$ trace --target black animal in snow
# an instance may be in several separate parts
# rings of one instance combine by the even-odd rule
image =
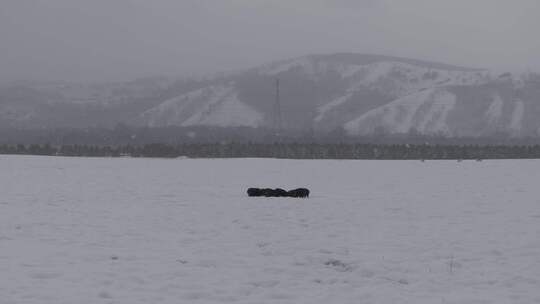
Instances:
[[[274,190],[274,193],[276,197],[288,197],[288,192],[286,190],[279,188],[278,188]]]
[[[262,190],[258,188],[249,188],[247,191],[248,196],[251,197],[258,197],[262,196]]]
[[[288,191],[289,197],[300,198],[305,198],[309,197],[310,192],[308,189],[304,188],[299,188],[298,189],[290,190],[289,193]]]
[[[305,198],[309,197],[310,191],[305,188],[300,188],[288,191],[280,188],[273,189],[267,188],[259,189],[261,188],[250,188],[246,191],[249,197],[286,197],[301,198]]]

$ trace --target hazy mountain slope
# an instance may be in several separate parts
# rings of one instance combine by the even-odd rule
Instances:
[[[328,56],[318,55],[309,56],[273,63],[225,78],[228,86],[233,86],[240,103],[252,107],[256,112],[251,119],[243,118],[257,124],[242,124],[272,127],[274,119],[275,89],[275,79],[280,78],[280,90],[283,125],[284,129],[312,129],[325,132],[339,128],[349,121],[368,111],[386,104],[396,99],[421,90],[446,85],[485,83],[488,77],[484,71],[391,57],[369,55],[337,54]],[[169,100],[142,115],[144,123],[150,125],[184,125],[184,120],[192,114],[185,104],[177,100],[199,92],[195,91],[187,95],[176,98],[174,102]],[[195,107],[199,107],[198,111],[212,111],[206,103],[222,98],[217,91],[215,96],[205,95],[206,101],[188,102]],[[200,123],[208,125],[221,125],[210,119]],[[215,120],[223,121],[223,113],[214,115]]]
[[[427,89],[417,93],[411,94],[395,100],[390,103],[367,112],[363,114],[359,117],[345,124],[345,129],[352,134],[359,134],[364,135],[373,133],[379,130],[391,133],[407,133],[414,130],[424,134],[443,134],[448,135],[450,131],[446,121],[449,112],[454,108],[456,101],[455,95],[443,89]]]
[[[0,126],[7,126],[29,128],[46,128],[67,127],[82,128],[92,126],[98,126],[109,127],[117,124],[130,122],[144,111],[162,102],[164,97],[174,92],[175,81],[161,78],[148,78],[125,83],[78,84],[65,82],[49,83],[20,82],[0,87]]]
[[[352,136],[369,134],[400,133],[443,134],[447,136],[481,136],[499,134],[515,136],[537,136],[540,128],[540,75],[531,73],[513,75],[508,73],[500,75],[489,71],[396,57],[354,54],[334,54],[330,55],[312,55],[280,61],[244,71],[222,76],[178,81],[173,79],[148,79],[122,84],[82,85],[30,85],[0,89],[0,124],[47,127],[66,126],[111,125],[122,123],[152,126],[271,127],[275,127],[276,78],[280,80],[280,91],[282,126],[284,130],[309,131],[324,133],[342,129]]]
[[[189,93],[170,99],[155,107],[141,114],[141,115],[148,125],[152,127],[157,126],[177,125],[186,126],[197,126],[201,125],[225,127],[237,127],[241,126],[256,127],[262,124],[263,119],[262,115],[247,105],[238,100],[238,95],[233,85],[225,86],[213,86],[193,91]]]
[[[258,114],[251,113],[257,122],[256,126],[273,127],[275,96],[275,79],[279,78],[283,124],[284,129],[299,129],[329,132],[341,127],[351,135],[367,135],[375,132],[388,133],[410,133],[476,136],[503,133],[514,135],[530,134],[535,132],[535,127],[525,126],[525,106],[534,102],[522,102],[522,112],[508,113],[513,106],[515,92],[508,95],[508,91],[529,86],[522,78],[509,75],[500,77],[484,70],[472,69],[415,60],[375,55],[337,54],[333,55],[312,55],[268,64],[227,78],[241,103],[252,107]],[[144,114],[147,124],[154,125],[156,120],[169,125],[184,125],[183,119],[177,114],[175,119],[164,119],[159,107]],[[167,101],[169,113],[189,113],[178,103],[175,111]],[[205,102],[196,102],[196,107],[206,107],[206,111],[213,111],[205,106]],[[205,120],[202,124],[219,125],[212,120]],[[206,103],[220,97],[208,95]],[[213,117],[217,121],[224,119],[217,114]],[[513,120],[508,115],[513,115]]]

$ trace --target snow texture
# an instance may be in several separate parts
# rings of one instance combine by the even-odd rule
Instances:
[[[239,101],[237,94],[233,92],[231,92],[222,99],[220,104],[212,103],[203,111],[198,112],[185,121],[181,126],[187,126],[200,125],[226,127],[237,127],[241,126],[250,127],[257,127],[262,124],[263,120],[262,114],[259,113],[247,105]]]
[[[503,99],[498,94],[493,96],[493,101],[490,105],[486,114],[487,118],[490,123],[497,123],[501,117],[502,115],[504,103]]]
[[[446,122],[448,115],[452,109],[454,109],[456,102],[456,96],[446,91],[438,91],[434,93],[434,94],[432,103],[424,117],[422,117],[423,120],[419,124],[416,129],[421,133],[426,134],[450,134],[449,128]]]
[[[169,125],[192,126],[198,126],[203,125],[208,126],[231,127],[257,127],[263,123],[263,115],[251,107],[239,101],[238,94],[234,89],[234,83],[227,86],[213,86],[193,91],[189,93],[168,100],[158,106],[143,113],[142,116],[150,126]]]
[[[373,132],[373,127],[383,127],[393,133],[406,133],[410,131],[414,123],[413,119],[419,108],[425,103],[432,98],[434,91],[433,89],[431,90],[425,90],[396,100],[386,105],[367,112],[358,118],[345,124],[345,129],[351,134],[357,134],[362,132],[367,134]]]
[[[111,303],[321,303],[538,303],[540,299],[540,220],[539,197],[540,161],[469,161],[305,161],[240,159],[234,160],[211,160],[97,159],[0,156],[0,199],[0,302],[8,304]],[[305,186],[313,190],[311,199],[248,198],[245,192],[248,186],[287,188]]]
[[[320,122],[324,117],[327,112],[345,103],[353,96],[350,92],[349,94],[340,97],[330,102],[319,107],[318,106],[317,112],[319,113],[315,118],[315,122]]]

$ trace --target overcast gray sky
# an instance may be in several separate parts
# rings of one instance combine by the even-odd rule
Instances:
[[[540,27],[540,1],[536,0],[0,0],[0,81],[19,79],[95,81],[128,79],[159,74],[178,75],[206,73],[250,67],[271,61],[313,53],[350,52],[384,54],[438,61],[461,65],[502,69],[530,69],[540,71],[540,40],[537,32]]]

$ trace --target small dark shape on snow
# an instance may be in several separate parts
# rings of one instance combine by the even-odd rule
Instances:
[[[279,188],[278,188],[274,190],[274,194],[278,197],[286,197],[288,196],[288,192],[286,190]]]
[[[266,197],[274,197],[276,196],[273,189],[266,188],[262,190],[263,196]]]
[[[305,198],[309,197],[310,192],[308,189],[304,188],[297,188],[299,189],[291,190],[288,193],[290,197],[301,198]]]
[[[249,188],[247,191],[248,196],[253,197],[258,197],[262,196],[262,190],[258,188]]]
[[[338,271],[343,272],[348,272],[353,270],[352,266],[343,262],[339,260],[331,259],[324,263],[327,267],[328,266],[332,267]]]
[[[250,188],[246,191],[249,197],[288,197],[301,198],[305,198],[309,197],[310,190],[304,188],[300,188],[288,191],[280,188],[273,189],[267,188],[262,189],[258,188]]]

